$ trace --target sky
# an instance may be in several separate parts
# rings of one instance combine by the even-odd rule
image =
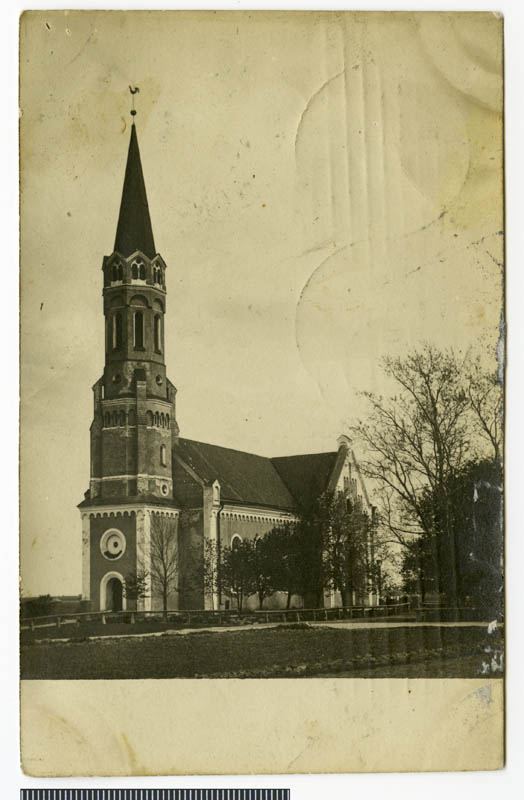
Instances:
[[[102,259],[113,249],[129,138],[129,84],[136,85],[137,128],[156,246],[167,263],[166,362],[170,379],[177,385],[177,419],[182,436],[271,456],[334,450],[337,438],[364,409],[359,390],[387,391],[379,366],[382,355],[401,354],[427,340],[440,347],[471,348],[493,369],[501,315],[503,246],[502,225],[501,21],[493,14],[399,14],[319,12],[88,12],[25,12],[21,24],[21,520],[22,590],[27,594],[75,594],[81,592],[81,524],[77,507],[89,482],[89,431],[93,410],[91,387],[103,371]]]

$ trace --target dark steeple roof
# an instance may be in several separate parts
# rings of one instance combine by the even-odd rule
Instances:
[[[139,250],[152,259],[156,253],[141,162],[135,125],[132,123],[131,134],[120,210],[114,249],[122,255],[126,257]]]

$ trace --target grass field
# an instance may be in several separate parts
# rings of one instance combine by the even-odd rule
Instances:
[[[498,663],[503,645],[500,628],[490,635],[484,627],[400,627],[349,629],[310,627],[304,624],[223,632],[195,632],[184,635],[166,633],[152,637],[124,637],[93,640],[51,641],[21,645],[21,673],[23,679],[85,679],[200,678],[319,677],[335,676],[346,677],[477,677],[490,666],[494,655]]]

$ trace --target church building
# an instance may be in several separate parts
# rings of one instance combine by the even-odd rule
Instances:
[[[300,511],[326,490],[340,490],[372,516],[373,512],[349,439],[342,435],[331,452],[270,458],[180,437],[176,416],[176,388],[166,375],[164,336],[167,305],[166,277],[167,265],[155,247],[135,124],[133,119],[116,237],[112,254],[103,258],[103,306],[105,321],[105,364],[103,374],[93,387],[94,404],[91,428],[91,470],[89,488],[79,506],[82,522],[82,595],[91,610],[119,610],[136,606],[146,610],[162,609],[165,599],[170,609],[229,609],[231,601],[206,584],[204,564],[207,542],[229,548],[237,540],[251,539],[297,519]],[[132,600],[125,586],[132,576],[145,576],[144,596]],[[264,601],[267,608],[285,606],[286,599],[278,593]],[[341,604],[335,592],[325,592],[325,605]],[[365,594],[354,601],[375,604],[377,597],[366,590]],[[258,607],[254,597],[248,599],[247,607]],[[168,571],[176,569],[176,576],[170,581]],[[295,596],[293,606],[302,601]]]

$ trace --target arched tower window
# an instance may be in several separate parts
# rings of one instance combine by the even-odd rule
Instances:
[[[161,413],[160,418],[160,424],[163,429],[165,426],[165,418],[163,413]]]
[[[154,318],[154,342],[155,352],[160,353],[162,352],[162,333],[161,328],[162,322],[160,314],[156,314]]]
[[[153,415],[151,411],[149,409],[147,412],[147,426],[152,427],[153,425]]]
[[[146,271],[145,266],[143,262],[140,262],[139,269],[139,276],[141,280],[145,280],[146,276]]]
[[[154,419],[154,423],[156,427],[159,427],[160,422],[159,413],[160,412],[155,412]]]
[[[117,281],[118,279],[118,268],[116,264],[113,264],[112,269],[112,281]]]
[[[126,422],[125,412],[126,411],[122,410],[120,412],[120,426],[125,426]]]
[[[142,311],[136,311],[134,314],[134,345],[135,349],[143,349],[144,345],[144,319]]]
[[[109,427],[110,425],[110,415],[107,411],[104,416],[104,425],[105,427]]]
[[[122,321],[122,312],[117,312],[113,315],[112,326],[112,345],[113,349],[119,349],[122,345],[122,332],[123,328]]]
[[[136,262],[133,262],[132,265],[131,269],[132,279],[138,279],[138,266]]]
[[[118,280],[121,281],[123,280],[123,266],[120,262],[118,265]]]
[[[114,427],[118,426],[118,422],[119,416],[117,411],[115,409],[112,414],[112,424]]]
[[[170,424],[170,419],[169,414],[166,414],[166,426],[169,430]]]
[[[160,462],[162,466],[166,466],[167,465],[166,454],[166,447],[163,443],[160,448]]]

